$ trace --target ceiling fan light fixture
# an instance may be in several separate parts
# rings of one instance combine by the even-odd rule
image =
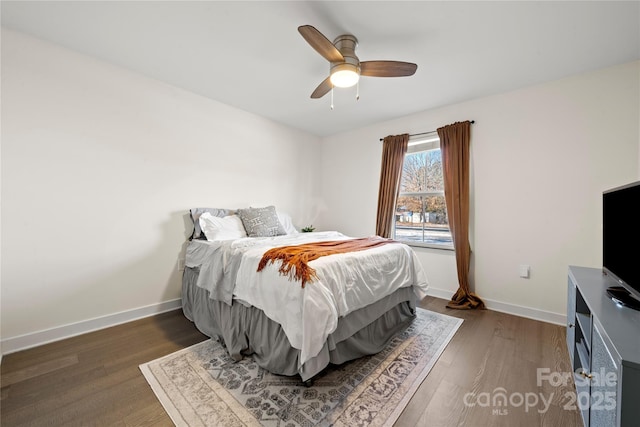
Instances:
[[[347,63],[343,63],[337,65],[332,68],[331,73],[330,80],[332,85],[336,87],[346,88],[354,86],[358,81],[360,76],[358,68],[355,65]]]

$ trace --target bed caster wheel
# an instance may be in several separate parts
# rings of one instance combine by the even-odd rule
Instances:
[[[304,386],[308,388],[313,386],[313,379],[309,379],[303,382]]]

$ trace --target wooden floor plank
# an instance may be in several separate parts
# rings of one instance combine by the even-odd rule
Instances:
[[[138,365],[207,339],[178,310],[4,356],[0,370],[1,400],[0,423],[3,427],[48,425],[53,426],[97,425],[126,426],[171,426],[171,421],[140,372]],[[537,369],[545,368],[552,372],[570,372],[564,332],[561,327],[488,310],[478,311],[453,310],[445,308],[446,300],[429,297],[420,303],[423,308],[464,319],[463,324],[419,388],[397,421],[396,426],[467,426],[559,425],[570,427],[581,425],[578,411],[565,409],[566,401],[562,396],[573,391],[573,384],[554,387],[544,382],[538,386]],[[507,407],[505,412],[495,412],[495,408],[466,405],[465,396],[493,393],[499,386],[512,393],[541,393],[554,398],[546,412],[526,411],[521,407]]]
[[[464,410],[464,403],[459,397],[463,390],[458,384],[444,379],[438,387],[437,391],[417,421],[416,425],[423,426],[437,426],[441,427],[454,426],[458,426],[462,411]]]
[[[44,362],[32,365],[26,368],[14,371],[3,375],[2,382],[2,386],[7,386],[46,374],[66,367],[75,365],[78,363],[78,359],[76,355],[72,355],[53,359]]]

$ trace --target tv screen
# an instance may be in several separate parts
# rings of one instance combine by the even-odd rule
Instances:
[[[636,300],[640,306],[640,208],[640,181],[634,183],[603,192],[603,265],[605,272],[635,297],[629,301],[633,304]],[[615,301],[626,305],[623,301]]]

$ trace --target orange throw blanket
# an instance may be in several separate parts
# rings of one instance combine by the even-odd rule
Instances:
[[[315,270],[308,265],[308,262],[312,261],[320,257],[335,254],[360,251],[376,247],[390,243],[399,243],[390,239],[386,239],[379,237],[368,237],[364,238],[345,240],[317,242],[298,245],[275,248],[266,251],[259,264],[257,271],[259,272],[263,269],[270,263],[274,263],[278,260],[282,261],[279,271],[281,275],[289,276],[289,279],[300,280],[303,288],[307,282],[317,278]]]

